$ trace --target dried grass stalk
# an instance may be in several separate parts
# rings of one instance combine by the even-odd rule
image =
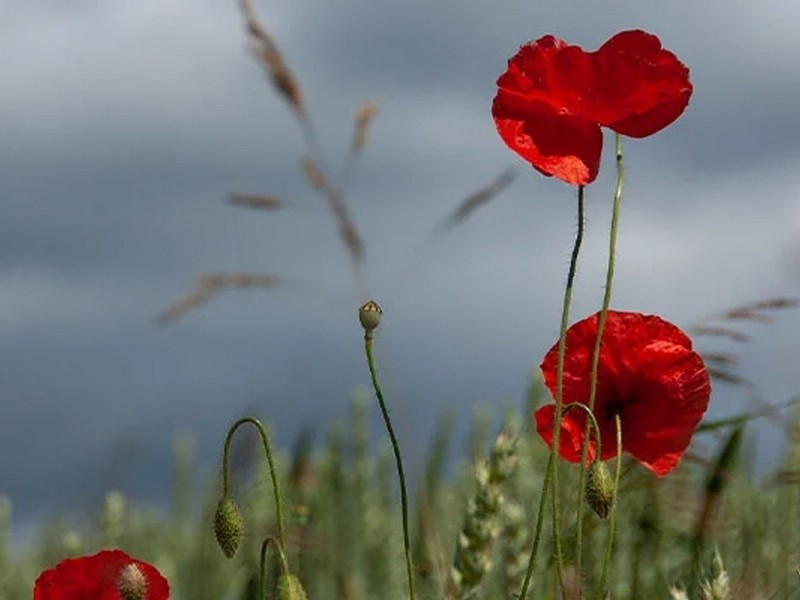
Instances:
[[[357,265],[362,262],[364,255],[364,244],[356,226],[350,215],[348,207],[340,190],[330,182],[316,162],[310,158],[302,158],[301,167],[303,172],[312,188],[320,191],[328,203],[339,228],[340,237],[348,250],[353,261]]]
[[[280,278],[266,274],[240,273],[218,273],[201,275],[196,279],[193,292],[181,298],[157,316],[157,320],[160,325],[165,326],[177,321],[191,311],[204,305],[224,290],[232,288],[238,289],[258,287],[265,288],[272,288],[278,286],[281,282]]]
[[[298,115],[305,115],[305,106],[302,91],[296,78],[285,62],[276,43],[258,18],[249,0],[239,0],[239,5],[245,20],[253,54],[266,71],[278,92]]]
[[[361,154],[368,140],[368,136],[370,128],[378,112],[378,105],[374,102],[368,101],[361,105],[356,113],[353,137],[351,145],[351,154],[356,155]]]
[[[228,199],[228,203],[234,206],[238,206],[262,210],[276,210],[283,207],[285,204],[282,198],[275,196],[262,195],[249,193],[232,193]]]
[[[739,342],[744,343],[749,341],[750,337],[743,333],[731,328],[718,326],[694,326],[689,329],[689,332],[696,337],[706,336],[713,337],[723,337],[735,342]]]
[[[486,186],[469,195],[446,219],[442,224],[449,229],[464,221],[479,208],[498,195],[508,187],[515,180],[517,173],[513,168],[508,168]]]

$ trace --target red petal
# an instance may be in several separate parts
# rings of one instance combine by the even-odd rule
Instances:
[[[567,183],[575,185],[586,185],[595,179],[598,173],[602,146],[602,134],[598,125],[576,117],[559,113],[546,104],[539,101],[522,106],[517,99],[506,94],[501,90],[495,98],[492,111],[498,133],[509,147],[543,174],[556,177]]]
[[[498,91],[493,103],[492,112],[499,133],[508,146],[543,174],[555,176],[570,184],[583,185],[592,182],[597,176],[602,145],[602,135],[596,122],[589,121],[583,116],[581,83],[590,75],[592,66],[587,53],[575,46],[569,46],[552,36],[545,36],[522,47],[509,61],[508,68],[497,81]]]
[[[639,352],[640,361],[639,378],[631,395],[641,400],[625,405],[622,420],[624,449],[661,478],[675,467],[690,443],[692,434],[707,409],[711,389],[708,373],[699,354],[689,349],[666,342],[655,342]]]
[[[169,600],[169,588],[167,582],[155,567],[130,557],[120,550],[105,550],[91,556],[65,559],[55,567],[45,571],[40,575],[35,584],[33,600],[119,600],[119,593],[117,588],[119,574],[124,567],[132,563],[137,565],[148,582],[148,600]]]
[[[507,69],[497,80],[498,92],[494,99],[492,112],[499,133],[507,145],[544,174],[553,175],[568,183],[582,185],[593,181],[597,175],[602,139],[598,126],[606,126],[619,133],[633,137],[645,137],[663,129],[679,117],[686,107],[692,92],[688,69],[670,52],[664,49],[656,36],[639,30],[617,33],[595,52],[590,53],[549,35],[525,45],[509,60]]]
[[[640,30],[622,32],[609,39],[593,56],[593,77],[590,94],[593,100],[591,117],[601,124],[621,134],[638,138],[649,136],[666,127],[680,116],[688,104],[693,88],[689,78],[689,69],[671,52],[662,48],[658,37]]]

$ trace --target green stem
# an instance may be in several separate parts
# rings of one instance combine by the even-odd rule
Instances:
[[[624,176],[621,136],[617,133],[615,138],[617,179],[613,202],[609,241],[609,247],[606,279],[602,306],[599,316],[596,337],[592,355],[589,398],[588,403],[590,410],[594,409],[597,390],[598,368],[602,337],[607,319],[607,315],[610,304],[615,265],[616,246]],[[582,513],[585,493],[584,486],[585,471],[581,468],[578,488],[579,492],[576,513],[576,564],[577,572],[581,573],[582,555],[583,529]],[[588,449],[588,431],[589,425],[587,421],[583,441],[581,455],[581,466],[586,464]]]
[[[384,422],[389,435],[396,462],[400,485],[401,497],[402,521],[404,541],[404,547],[410,600],[415,599],[413,570],[411,556],[408,517],[408,506],[406,482],[399,446],[384,399],[383,394],[378,378],[375,366],[372,349],[373,330],[365,330],[365,351],[372,382]]]
[[[570,410],[575,409],[579,409],[583,411],[587,418],[587,426],[592,428],[595,435],[596,445],[596,453],[598,456],[602,454],[602,441],[599,426],[595,416],[590,408],[584,404],[579,402],[573,402],[563,407],[562,413],[565,414]]]
[[[569,322],[569,315],[578,257],[583,237],[584,227],[584,186],[580,185],[578,189],[578,227],[570,261],[568,275],[564,293],[558,346],[554,429],[551,453],[555,454],[559,452],[563,399],[563,380],[566,345],[566,333]],[[559,509],[558,479],[559,461],[554,460],[552,477],[553,519],[553,528],[558,579],[563,595],[567,596],[564,581],[564,572]]]
[[[223,497],[229,496],[230,490],[229,459],[231,442],[234,434],[239,427],[246,423],[252,424],[259,432],[268,464],[269,471],[272,482],[278,532],[278,540],[281,547],[285,547],[284,522],[279,482],[271,448],[265,428],[258,419],[251,417],[243,417],[235,422],[229,429],[225,439],[223,455]]]
[[[609,534],[603,564],[602,574],[597,596],[597,600],[601,600],[605,597],[604,592],[607,584],[609,569],[611,561],[616,527],[616,510],[618,498],[621,472],[622,452],[622,433],[620,415],[615,413],[616,445],[617,449],[614,488],[614,497],[609,518]]]
[[[269,544],[271,543],[276,547],[281,565],[281,574],[289,572],[288,562],[283,549],[279,541],[272,536],[268,536],[262,543],[261,547],[260,558],[259,585],[259,600],[266,600],[266,556]]]
[[[518,600],[525,600],[527,597],[528,590],[534,574],[536,558],[538,552],[543,524],[544,509],[548,495],[551,477],[553,470],[554,458],[554,454],[550,452],[543,483],[538,510],[535,534],[532,549],[529,558],[526,572],[522,587],[518,596]]]

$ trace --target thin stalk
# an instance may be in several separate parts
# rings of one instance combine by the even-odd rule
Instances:
[[[613,202],[609,240],[609,247],[607,269],[603,301],[598,321],[597,333],[592,355],[589,398],[588,403],[590,410],[594,409],[597,390],[598,368],[602,337],[607,319],[607,313],[610,305],[615,265],[616,246],[624,176],[621,135],[615,134],[617,179]],[[582,467],[579,478],[578,499],[576,514],[576,571],[581,574],[582,558],[583,526],[582,514],[585,494],[584,485],[585,472]],[[581,455],[581,466],[585,466],[588,452],[588,443],[589,423],[587,422],[584,434]]]
[[[410,600],[415,600],[414,581],[410,547],[410,541],[408,517],[408,505],[406,481],[399,446],[384,399],[382,389],[380,385],[375,366],[372,349],[373,331],[365,329],[365,351],[372,382],[381,412],[391,443],[395,458],[400,486],[401,496],[402,522],[404,541],[404,547]]]
[[[272,482],[278,532],[278,540],[281,548],[285,548],[284,522],[279,481],[272,451],[265,428],[259,420],[253,417],[243,417],[235,422],[229,429],[225,439],[223,455],[223,497],[228,496],[230,491],[229,462],[230,448],[233,436],[237,429],[245,423],[250,423],[258,430],[267,460],[270,477]]]
[[[259,600],[267,600],[266,581],[266,557],[269,544],[271,543],[276,547],[281,565],[281,574],[289,572],[288,562],[281,544],[273,536],[269,536],[262,542],[260,555],[259,586]]]
[[[535,564],[539,546],[543,524],[544,510],[548,494],[551,477],[553,470],[554,458],[554,454],[550,453],[548,460],[539,503],[536,526],[532,549],[529,558],[525,576],[520,592],[517,596],[519,600],[525,600],[527,597],[528,589],[532,581],[535,569]]]
[[[562,593],[565,593],[563,556],[562,552],[558,495],[558,462],[555,457],[560,445],[560,435],[563,399],[563,377],[566,342],[566,332],[569,321],[569,313],[579,253],[584,231],[584,185],[578,187],[578,220],[577,231],[572,251],[563,300],[558,348],[556,398],[553,440],[552,448],[537,518],[537,532],[520,598],[524,600],[532,576],[536,555],[547,490],[548,477],[552,472],[552,497],[553,525],[558,578]]]
[[[597,595],[597,600],[602,600],[604,597],[604,592],[607,584],[609,569],[611,561],[616,527],[616,509],[618,501],[619,488],[621,472],[622,452],[622,436],[621,421],[619,413],[615,414],[616,444],[617,449],[614,488],[614,499],[610,509],[608,542],[606,547],[600,584]]]

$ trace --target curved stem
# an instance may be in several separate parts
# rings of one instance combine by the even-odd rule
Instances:
[[[543,523],[544,509],[549,490],[549,486],[553,469],[554,459],[554,453],[550,453],[548,460],[539,503],[535,534],[532,549],[529,558],[525,576],[518,598],[520,600],[525,600],[527,597],[528,590],[534,574],[535,567],[535,563],[538,551]]]
[[[592,356],[588,407],[593,411],[596,398],[597,390],[598,368],[602,337],[607,319],[607,314],[610,304],[615,265],[616,245],[624,177],[624,172],[621,139],[620,135],[616,134],[615,141],[617,177],[615,192],[613,200],[611,224],[609,238],[609,247],[607,269],[603,301],[598,320],[597,331]],[[584,483],[585,471],[581,469],[578,488],[579,492],[576,514],[576,566],[579,574],[581,570],[583,531],[583,522],[581,518],[584,501]],[[581,465],[585,465],[588,452],[588,422],[584,435],[581,453]]]
[[[396,462],[400,485],[401,497],[402,522],[404,541],[404,547],[410,600],[415,600],[413,569],[411,558],[408,516],[408,506],[406,482],[399,446],[384,399],[383,394],[378,378],[372,351],[373,330],[365,330],[365,351],[372,382],[385,425],[389,435]]]
[[[279,482],[271,448],[265,428],[259,420],[253,417],[243,417],[236,421],[229,429],[225,439],[223,455],[223,496],[228,496],[230,492],[229,462],[230,448],[233,436],[237,429],[242,425],[248,423],[252,424],[259,432],[266,457],[272,484],[278,531],[278,540],[281,547],[285,547],[284,522]]]
[[[597,457],[602,454],[602,443],[599,426],[594,414],[589,407],[582,403],[578,402],[574,402],[565,406],[562,410],[562,414],[566,414],[570,409],[579,409],[583,411],[587,418],[587,428],[591,427],[595,435],[596,447],[595,451]]]
[[[266,556],[269,544],[272,543],[275,547],[278,553],[279,559],[281,563],[281,573],[289,573],[288,563],[283,549],[279,541],[271,536],[269,536],[262,542],[260,555],[259,586],[259,600],[266,600]]]
[[[604,593],[607,583],[615,536],[616,522],[616,511],[619,489],[621,471],[622,449],[622,433],[620,416],[618,412],[615,416],[616,440],[616,445],[617,449],[614,488],[614,499],[610,509],[609,522],[609,531],[608,540],[603,563],[602,575],[597,597],[600,600],[604,598]]]
[[[562,416],[564,363],[566,347],[566,333],[569,322],[569,314],[577,262],[584,231],[584,186],[578,186],[578,227],[571,256],[563,300],[558,347],[554,429],[551,453],[556,454],[560,448],[560,435]],[[562,593],[566,598],[566,591],[564,583],[564,571],[559,511],[558,476],[559,461],[554,460],[552,477],[553,519],[553,527],[558,578]]]

